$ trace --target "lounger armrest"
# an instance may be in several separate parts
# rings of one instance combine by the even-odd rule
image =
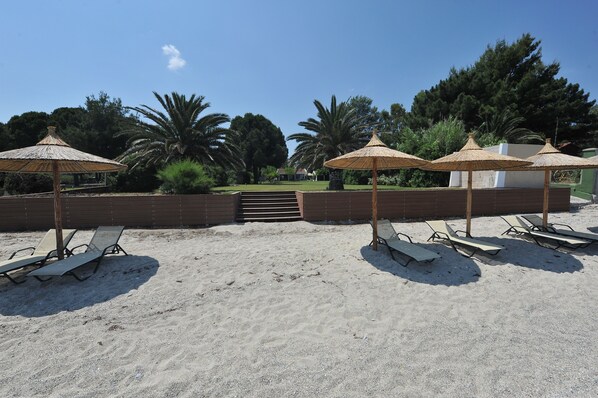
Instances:
[[[10,259],[14,258],[14,256],[18,253],[27,250],[32,250],[31,255],[35,249],[35,247],[28,247],[26,248],[20,249],[14,252],[9,258]]]
[[[404,236],[410,241],[408,242],[413,243],[412,239],[411,238],[411,237],[406,234],[399,232],[396,234],[398,238],[400,234],[401,235]]]
[[[457,230],[454,232],[458,233],[460,232],[464,234],[466,235],[464,236],[471,238],[472,236],[465,231],[463,230]]]
[[[114,249],[118,246],[116,243],[105,248],[102,252],[102,256],[103,256],[114,251]]]
[[[444,239],[450,240],[450,236],[444,232],[434,231],[432,237],[437,236],[440,238],[443,238],[444,235]]]
[[[74,247],[68,250],[71,252],[72,255],[74,253],[75,249],[77,249],[81,247],[84,247],[89,248],[89,245],[87,244],[81,244],[79,245]]]
[[[569,230],[574,231],[572,227],[566,224],[556,223],[550,223],[549,226],[549,228],[555,225],[562,226],[568,228]],[[553,227],[552,229],[554,229]]]

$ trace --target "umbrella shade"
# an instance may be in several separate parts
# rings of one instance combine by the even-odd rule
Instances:
[[[48,130],[48,135],[34,146],[8,151],[0,152],[0,171],[5,172],[28,173],[53,173],[55,223],[57,247],[57,252],[60,259],[63,257],[62,223],[60,197],[60,173],[83,173],[106,172],[124,170],[126,166],[118,162],[93,155],[72,148],[56,134],[55,127],[50,126]]]
[[[419,167],[428,163],[427,161],[411,155],[388,148],[378,137],[374,131],[372,138],[365,147],[325,162],[323,166],[339,169],[372,170],[373,189],[372,190],[372,206],[373,248],[377,251],[377,169],[395,169]]]
[[[365,147],[324,162],[324,166],[339,169],[366,170],[372,170],[374,165],[374,158],[376,161],[377,170],[388,169],[395,169],[419,167],[429,163],[427,161],[412,155],[388,148],[374,133],[369,143]]]
[[[29,173],[53,173],[53,164],[57,163],[61,173],[88,173],[117,171],[126,169],[126,166],[118,162],[90,154],[74,149],[64,142],[55,132],[55,127],[49,127],[47,136],[34,146],[0,152],[0,171],[6,172]]]
[[[475,141],[474,135],[470,132],[467,142],[460,151],[432,161],[422,168],[426,170],[441,171],[474,171],[510,169],[517,166],[525,166],[531,163],[529,161],[514,157],[483,150]]]
[[[544,170],[545,175],[544,182],[543,215],[543,225],[547,228],[548,220],[549,191],[550,179],[550,172],[553,170],[562,170],[581,169],[598,168],[598,159],[588,158],[584,158],[563,154],[551,144],[550,138],[547,138],[544,146],[537,154],[524,159],[533,163],[524,167],[517,167],[515,171]]]
[[[499,170],[510,169],[514,167],[531,164],[531,162],[521,159],[509,156],[499,154],[483,150],[474,140],[474,136],[471,132],[468,137],[468,141],[460,151],[435,160],[422,168],[426,170],[441,171],[468,171],[468,177],[466,219],[466,231],[467,235],[471,235],[471,219],[472,197],[472,172],[486,170]]]

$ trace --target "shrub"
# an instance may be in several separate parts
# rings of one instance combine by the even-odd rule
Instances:
[[[160,182],[156,175],[156,169],[152,166],[138,166],[138,167],[120,172],[114,176],[108,175],[108,183],[115,192],[152,192],[160,186]]]
[[[366,185],[371,178],[371,171],[367,170],[343,170],[343,177],[344,183],[351,185]]]
[[[236,183],[236,179],[237,173],[233,170],[228,170],[220,166],[203,166],[206,173],[214,182],[214,186],[228,186]]]
[[[273,183],[278,182],[278,177],[279,177],[278,173],[278,169],[275,167],[270,165],[263,169],[262,170],[262,176],[264,177],[265,181],[269,183]]]
[[[158,172],[157,177],[163,182],[160,188],[163,192],[178,194],[191,194],[208,193],[213,185],[214,187],[214,182],[206,173],[200,164],[190,160],[178,161],[167,166]]]
[[[46,174],[25,174],[7,173],[4,179],[4,188],[5,192],[11,195],[45,192],[49,192],[53,190],[53,182],[51,177]]]

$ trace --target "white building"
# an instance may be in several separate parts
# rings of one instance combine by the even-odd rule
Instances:
[[[472,182],[473,188],[510,188],[514,187],[527,188],[542,188],[544,184],[544,171],[474,171],[472,175]],[[542,145],[516,144],[503,143],[495,146],[484,148],[482,149],[492,152],[524,159],[534,155],[544,146]],[[456,171],[451,173],[449,187],[467,187],[467,172]]]

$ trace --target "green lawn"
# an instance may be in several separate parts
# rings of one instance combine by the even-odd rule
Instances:
[[[216,187],[211,190],[214,192],[229,192],[236,191],[253,192],[276,191],[325,191],[328,186],[328,181],[284,181],[274,184],[243,184],[232,186],[220,187]],[[345,184],[345,190],[372,190],[372,185],[349,185]],[[378,185],[378,190],[390,190],[413,189],[404,187]]]

